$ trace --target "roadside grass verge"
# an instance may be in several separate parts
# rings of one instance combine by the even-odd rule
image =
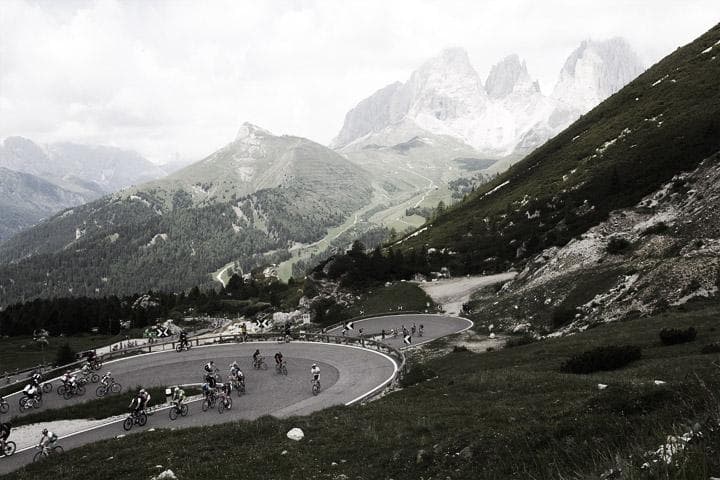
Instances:
[[[121,335],[85,335],[60,337],[56,336],[49,337],[49,345],[41,349],[30,336],[19,336],[0,338],[0,374],[33,367],[43,363],[54,363],[59,347],[66,343],[76,352],[105,346],[123,340],[126,335],[142,335],[141,330],[130,332],[125,332]]]
[[[87,419],[103,419],[129,412],[130,401],[141,387],[124,388],[121,393],[108,395],[103,397],[65,407],[40,411],[26,415],[16,416],[9,423],[14,427],[42,422],[48,422],[58,420]],[[150,406],[165,404],[165,387],[154,387],[147,389],[151,396]],[[98,384],[88,384],[86,396],[95,396],[95,389]],[[186,388],[186,397],[199,394],[201,390],[197,388]]]
[[[715,434],[708,435],[708,444],[690,448],[682,470],[669,466],[660,476],[646,477],[635,462],[643,462],[642,453],[657,449],[669,435],[682,434],[691,423],[704,421],[719,410],[715,394],[720,388],[720,375],[712,362],[717,356],[700,354],[701,345],[720,341],[720,332],[716,328],[719,309],[714,307],[701,311],[673,312],[657,317],[604,325],[569,337],[549,339],[509,349],[480,354],[461,352],[430,360],[424,366],[436,375],[359,407],[334,407],[308,416],[286,419],[263,417],[254,421],[200,428],[146,432],[137,437],[108,440],[68,452],[65,456],[27,467],[6,477],[10,479],[32,479],[41,475],[86,480],[100,478],[111,468],[115,478],[149,478],[158,473],[157,465],[172,469],[180,479],[223,476],[250,479],[284,478],[351,479],[400,479],[597,478],[624,460],[627,475],[608,478],[653,478],[694,479],[700,473],[720,474],[720,456],[707,453],[720,446]],[[572,356],[597,346],[635,344],[642,348],[643,358],[621,369],[584,375],[560,373],[561,364]],[[663,347],[657,333],[663,328],[684,328],[697,327],[699,341]],[[302,427],[306,439],[295,443],[284,436],[291,427]],[[599,390],[598,382],[609,386]],[[109,450],[115,458],[107,461]]]
[[[422,312],[427,309],[431,314],[435,312],[435,305],[431,298],[416,284],[411,282],[393,282],[389,287],[382,284],[372,287],[367,292],[361,293],[361,299],[347,311],[351,317],[363,315],[369,315],[395,311],[417,311]]]

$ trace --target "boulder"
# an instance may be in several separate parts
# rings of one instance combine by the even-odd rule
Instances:
[[[292,428],[291,430],[287,432],[287,437],[292,440],[299,441],[303,439],[304,437],[304,432],[299,428]]]

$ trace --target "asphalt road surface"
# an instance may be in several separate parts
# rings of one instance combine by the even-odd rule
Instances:
[[[468,329],[473,325],[472,321],[463,318],[436,314],[399,314],[385,316],[373,317],[353,322],[354,326],[353,330],[348,330],[344,335],[354,337],[358,337],[362,328],[365,338],[375,338],[379,339],[383,328],[386,332],[386,337],[382,342],[397,348],[406,348],[427,342]],[[406,327],[409,332],[413,324],[419,329],[420,324],[424,326],[424,332],[422,338],[417,333],[412,336],[410,345],[404,342],[402,332],[402,326]],[[341,335],[344,327],[340,326],[328,331],[330,335]],[[393,337],[390,333],[391,329],[398,331],[397,337]]]
[[[335,405],[352,403],[390,381],[398,365],[389,357],[366,349],[343,345],[307,342],[280,344],[273,342],[253,342],[245,344],[229,344],[196,347],[181,353],[171,351],[148,354],[107,362],[100,372],[111,371],[116,381],[123,385],[123,394],[129,403],[133,395],[125,391],[131,385],[134,392],[136,384],[147,387],[194,383],[202,382],[202,366],[213,359],[225,380],[231,362],[237,360],[246,377],[246,393],[239,397],[234,392],[232,409],[221,414],[215,409],[202,413],[199,402],[189,403],[189,416],[170,421],[167,410],[160,410],[150,417],[146,427],[134,426],[130,433],[161,427],[190,427],[216,424],[242,419],[254,419],[264,415],[283,417],[306,414]],[[120,421],[61,438],[58,442],[66,451],[93,442],[126,433]],[[53,392],[44,395],[42,409],[60,407],[96,398],[93,384],[89,384],[88,391],[84,396],[66,401]],[[31,461],[37,450],[19,451],[10,458],[0,457],[0,474],[8,473]],[[311,395],[310,368],[316,362],[320,368],[322,389],[318,396]],[[288,366],[288,376],[275,373],[273,356],[278,350],[282,352]],[[252,368],[252,353],[259,348],[269,366],[268,370],[256,370]],[[18,413],[18,394],[6,397],[12,409],[4,418],[10,418]]]

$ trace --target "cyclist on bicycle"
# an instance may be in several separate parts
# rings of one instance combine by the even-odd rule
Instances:
[[[4,452],[5,443],[8,439],[10,435],[12,429],[10,424],[6,422],[0,424],[0,452]]]
[[[257,365],[258,363],[259,358],[261,358],[261,355],[259,349],[258,350],[257,348],[252,357],[253,357],[253,365]]]
[[[185,398],[185,393],[183,389],[179,386],[175,388],[173,392],[172,401],[175,405],[179,412],[181,410],[182,404]]]
[[[40,386],[40,380],[41,376],[40,373],[36,372],[30,377],[30,380],[31,384],[39,388]]]
[[[188,345],[187,334],[184,330],[181,330],[180,334],[179,332],[179,337],[181,348]]]
[[[204,367],[205,372],[209,374],[213,374],[215,373],[217,369],[214,363],[215,362],[211,360],[211,361],[207,363]]]
[[[39,400],[41,396],[41,393],[39,388],[33,384],[28,384],[23,390],[22,392],[25,398]]]
[[[281,352],[278,351],[274,356],[275,362],[277,367],[281,366],[283,361],[283,356]]]
[[[137,416],[140,412],[145,410],[148,404],[151,397],[149,393],[144,389],[139,389],[137,396],[132,399],[129,407],[132,408],[134,404],[135,406],[132,413]]]
[[[230,375],[231,377],[235,377],[240,369],[239,365],[238,365],[237,361],[234,361],[230,366]]]
[[[57,435],[46,428],[42,429],[42,437],[38,446],[42,448],[46,448],[51,449],[55,444],[58,439]]]
[[[419,329],[419,336],[423,336],[424,329],[424,325],[422,324],[420,324]]]
[[[110,371],[107,372],[106,372],[102,378],[101,377],[100,383],[106,387],[107,387],[111,378],[112,375]]]
[[[92,368],[89,362],[83,365],[80,372],[84,377],[88,377],[91,373],[92,372]]]
[[[314,363],[311,368],[312,379],[312,383],[319,382],[320,374],[320,368]]]

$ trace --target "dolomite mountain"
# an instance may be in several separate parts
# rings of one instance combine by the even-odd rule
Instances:
[[[465,50],[458,48],[444,50],[440,55],[429,60],[413,73],[405,83],[395,82],[362,101],[346,114],[344,125],[332,143],[333,147],[345,152],[361,150],[370,145],[389,146],[405,142],[416,136],[448,135],[474,148],[479,155],[494,158],[524,155],[562,130],[578,117],[621,88],[643,71],[639,59],[623,39],[615,38],[607,41],[584,41],[569,57],[561,71],[559,80],[551,96],[543,94],[518,55],[510,55],[494,65],[484,83],[472,65]]]

